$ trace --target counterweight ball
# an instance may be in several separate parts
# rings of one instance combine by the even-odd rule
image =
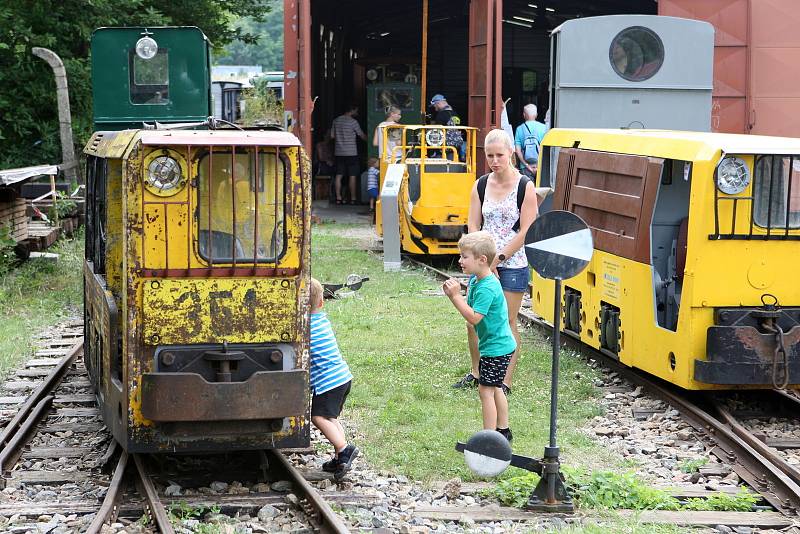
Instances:
[[[512,449],[506,438],[498,432],[493,430],[482,430],[473,435],[466,444],[464,454],[467,465],[475,474],[484,477],[493,477],[503,472],[510,464],[512,456]]]

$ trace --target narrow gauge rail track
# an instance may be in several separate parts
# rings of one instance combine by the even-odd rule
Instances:
[[[786,515],[797,515],[800,511],[800,470],[790,464],[773,448],[764,443],[730,413],[719,399],[709,394],[686,392],[670,386],[624,365],[614,358],[580,344],[569,332],[562,332],[563,343],[580,354],[602,362],[634,384],[641,386],[652,395],[666,402],[676,409],[691,426],[705,435],[714,445],[712,452],[723,461],[733,465],[734,471],[778,511]],[[521,309],[519,317],[522,322],[548,335],[552,335],[552,325],[536,316],[529,309]],[[455,275],[406,255],[408,261],[435,274],[439,278],[445,279]],[[784,402],[790,402],[800,409],[800,399],[794,395],[775,390],[770,393],[780,396]]]
[[[51,484],[73,480],[89,480],[99,488],[108,486],[103,503],[83,501],[58,502],[46,504],[30,502],[0,505],[0,511],[10,516],[15,512],[34,516],[57,513],[86,515],[95,514],[94,519],[83,531],[96,534],[106,525],[116,520],[121,511],[130,518],[132,512],[146,512],[151,525],[163,534],[172,534],[174,530],[165,506],[153,480],[156,475],[147,459],[139,455],[131,455],[121,450],[102,424],[54,424],[41,428],[48,417],[86,416],[93,414],[99,419],[89,387],[86,371],[80,358],[83,348],[82,327],[81,323],[72,323],[50,347],[37,352],[37,356],[48,356],[29,361],[26,369],[16,372],[19,378],[45,378],[40,382],[19,381],[12,384],[15,391],[32,390],[27,397],[1,397],[0,404],[17,404],[17,410],[0,433],[0,483],[4,487],[10,482]],[[315,530],[323,533],[340,534],[349,532],[347,525],[334,512],[319,492],[305,480],[303,476],[280,451],[260,451],[262,471],[289,481],[298,504]],[[79,431],[79,427],[102,433],[109,444],[104,453],[93,461],[85,462],[87,449],[76,448],[46,449],[39,447],[27,448],[40,430],[46,433]],[[34,458],[67,458],[86,465],[93,473],[36,470],[28,472],[19,466],[20,459],[32,454]],[[214,497],[220,497],[220,508],[230,512],[241,510],[255,511],[266,502],[279,503],[284,497],[276,492],[272,494],[254,494],[242,496],[232,503],[228,495],[211,496],[204,499],[206,503],[214,501]],[[98,469],[109,462],[119,449],[119,457],[110,479]],[[133,474],[139,498],[125,492],[129,477]],[[69,408],[54,412],[51,407],[76,402],[91,408]],[[66,396],[58,391],[61,385],[69,385]],[[74,389],[78,388],[83,392],[75,396]],[[64,382],[67,376],[73,381]]]

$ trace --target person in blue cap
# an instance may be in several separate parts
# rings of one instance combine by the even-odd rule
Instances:
[[[434,123],[444,126],[461,126],[461,119],[448,103],[445,97],[441,94],[435,94],[429,103],[434,109]],[[448,130],[446,136],[446,141],[447,145],[456,147],[462,159],[464,158],[463,150],[464,146],[464,142],[460,130]]]

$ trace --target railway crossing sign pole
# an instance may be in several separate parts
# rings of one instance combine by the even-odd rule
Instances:
[[[530,227],[525,237],[525,250],[530,266],[541,276],[555,281],[554,302],[550,421],[549,446],[545,447],[544,457],[541,461],[541,478],[529,499],[527,508],[539,511],[572,511],[574,507],[564,484],[560,471],[559,450],[556,440],[560,347],[561,291],[562,281],[573,277],[582,271],[591,259],[593,252],[593,243],[591,231],[583,220],[578,216],[568,211],[550,211],[538,218]]]
[[[456,450],[464,453],[468,465],[472,471],[481,476],[494,476],[500,473],[509,465],[541,474],[541,478],[528,500],[527,508],[535,511],[554,512],[572,512],[574,508],[560,472],[559,449],[556,441],[560,344],[561,281],[577,276],[586,266],[593,255],[593,243],[591,231],[582,219],[573,213],[564,211],[550,211],[537,219],[527,232],[525,240],[525,252],[531,267],[541,276],[555,281],[554,321],[549,444],[541,460],[512,453],[510,445],[502,435],[492,430],[485,430],[477,433],[466,443],[456,443]]]

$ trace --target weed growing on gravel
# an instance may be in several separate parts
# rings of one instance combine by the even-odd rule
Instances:
[[[666,510],[727,511],[750,511],[760,498],[742,487],[737,494],[716,493],[706,498],[692,498],[682,501],[674,497],[665,491],[648,486],[632,473],[622,473],[607,471],[594,471],[590,473],[580,469],[565,468],[563,470],[570,493],[579,507],[593,509]],[[484,491],[485,495],[495,497],[506,506],[523,507],[539,480],[539,476],[533,473],[500,481],[495,487]]]
[[[16,268],[5,273],[0,279],[0,323],[4,324],[0,332],[0,376],[5,376],[23,359],[31,353],[34,335],[65,317],[82,317],[83,231],[79,231],[72,240],[62,239],[48,251],[59,254],[58,261],[34,258],[22,263]]]
[[[326,224],[313,226],[311,274],[324,283],[342,283],[350,272],[371,278],[353,297],[327,301],[325,305],[344,356],[356,377],[342,416],[348,431],[373,467],[423,480],[445,480],[458,476],[467,481],[476,479],[466,466],[462,455],[454,451],[455,441],[464,441],[481,428],[480,404],[476,389],[458,390],[450,387],[470,368],[465,323],[440,291],[441,282],[417,268],[406,267],[400,272],[384,273],[381,258],[358,249],[359,242],[372,231],[367,227]],[[538,457],[543,452],[548,436],[551,356],[548,342],[533,332],[523,332],[523,353],[515,375],[510,406],[515,452]],[[614,465],[614,456],[579,430],[586,421],[600,412],[592,382],[598,375],[575,355],[563,354],[561,372],[559,440],[567,461],[588,465]],[[509,477],[520,472],[510,469],[502,477]]]
[[[699,471],[700,468],[708,463],[708,458],[704,457],[699,458],[689,459],[682,460],[679,465],[680,470],[685,473],[690,474]]]

